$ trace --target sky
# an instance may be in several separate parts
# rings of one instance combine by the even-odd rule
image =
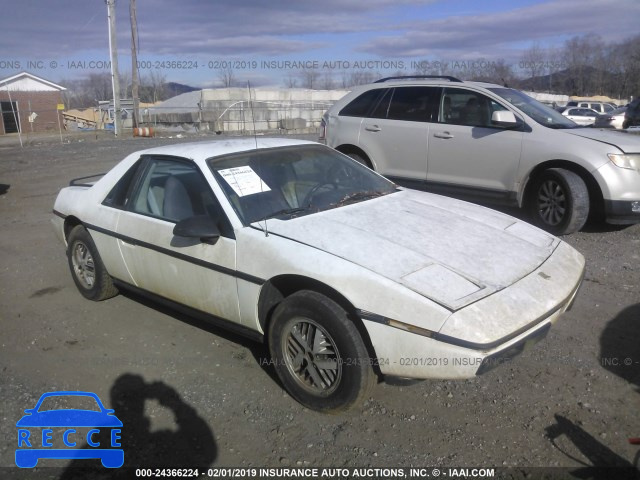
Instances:
[[[138,57],[140,75],[161,74],[166,80],[201,87],[220,86],[222,70],[231,66],[236,82],[250,82],[254,85],[284,86],[287,78],[298,78],[301,66],[316,70],[319,74],[336,76],[358,70],[370,71],[375,74],[413,73],[418,62],[470,62],[503,60],[517,67],[523,51],[537,43],[543,48],[560,47],[572,36],[598,35],[607,43],[625,40],[639,33],[640,1],[636,0],[352,0],[235,0],[137,0],[139,46]],[[107,8],[104,0],[0,0],[0,79],[25,71],[58,83],[109,71],[109,56]],[[116,0],[118,59],[121,72],[131,71],[131,29],[129,17],[129,0]]]

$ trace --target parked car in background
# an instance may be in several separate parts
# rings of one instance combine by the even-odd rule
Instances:
[[[579,125],[584,126],[589,126],[594,124],[599,115],[597,112],[589,108],[572,107],[564,110],[562,114]]]
[[[578,102],[578,107],[591,109],[601,114],[610,112],[615,110],[616,106],[612,104],[608,103],[596,102]]]
[[[617,108],[615,104],[600,102],[578,101],[570,101],[566,104],[565,108],[574,107],[584,108],[588,108],[593,110],[601,114],[610,112]]]
[[[606,128],[623,129],[624,120],[627,107],[620,107],[608,113],[599,115],[596,120],[593,126],[599,128]]]
[[[625,118],[623,128],[635,127],[640,126],[640,98],[636,98],[627,106],[627,110],[625,114]]]
[[[324,116],[326,144],[360,161],[398,183],[410,187],[484,203],[518,206],[528,211],[533,223],[555,234],[565,234],[581,229],[591,211],[611,223],[640,223],[640,137],[581,127],[568,118],[519,91],[499,85],[462,81],[452,77],[393,77],[356,88],[332,106]]]
[[[492,369],[540,338],[571,304],[582,280],[585,258],[568,244],[520,220],[483,207],[436,195],[402,188],[346,156],[321,144],[288,139],[256,139],[250,138],[165,146],[133,153],[95,183],[81,178],[60,192],[55,202],[53,222],[57,234],[66,247],[70,272],[80,293],[89,300],[102,300],[115,295],[123,287],[268,344],[273,366],[286,390],[303,405],[321,411],[343,410],[360,402],[375,381],[375,373],[406,378],[470,378]],[[193,368],[210,369],[205,356]]]

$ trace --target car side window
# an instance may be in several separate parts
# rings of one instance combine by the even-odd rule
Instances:
[[[498,102],[480,93],[469,90],[453,88],[446,88],[442,97],[439,121],[443,123],[479,127],[494,128],[491,119],[493,112],[508,110]]]
[[[392,95],[393,89],[386,89],[384,93],[380,98],[375,106],[371,112],[368,116],[370,118],[375,118],[386,119],[388,114],[391,99]]]
[[[396,87],[393,92],[390,105],[388,111],[388,119],[396,120],[426,122],[433,122],[437,121],[439,103],[440,89],[436,87]]]
[[[136,178],[136,174],[141,167],[142,161],[139,159],[122,177],[111,190],[103,202],[104,205],[116,208],[123,208],[132,192],[134,178]]]
[[[208,215],[216,220],[223,236],[233,236],[232,229],[230,224],[206,180],[196,165],[183,161],[164,158],[147,158],[146,166],[140,176],[136,191],[129,203],[129,209],[134,212],[175,223],[190,217],[200,215]]]
[[[368,113],[377,102],[379,97],[389,89],[372,89],[362,94],[345,106],[339,113],[340,116],[366,117]]]

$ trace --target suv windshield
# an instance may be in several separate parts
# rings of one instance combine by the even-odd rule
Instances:
[[[538,123],[546,127],[558,129],[580,128],[577,124],[560,113],[519,91],[508,88],[490,88],[489,90],[498,95],[526,114]]]
[[[366,200],[396,191],[396,185],[357,162],[327,147],[318,144],[256,150],[210,159],[208,163],[225,194],[241,220],[246,225],[269,218],[289,219],[294,217]]]

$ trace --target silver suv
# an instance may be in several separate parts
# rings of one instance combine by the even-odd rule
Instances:
[[[593,110],[601,114],[609,113],[618,107],[608,103],[598,102],[576,101],[571,101],[567,103],[566,108],[574,107],[583,108],[588,108]]]
[[[463,81],[452,77],[390,77],[369,85],[357,87],[331,107],[324,116],[324,134],[328,145],[367,165],[401,185],[479,202],[518,206],[528,210],[535,224],[557,235],[570,233],[581,229],[591,213],[611,223],[623,224],[640,222],[640,136],[581,127],[557,112],[519,91],[498,85]]]

